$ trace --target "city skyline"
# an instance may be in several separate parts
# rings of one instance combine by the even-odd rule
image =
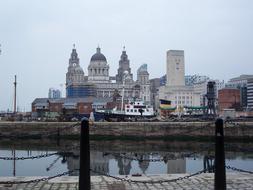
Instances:
[[[226,1],[222,2],[216,1],[194,1],[190,2],[184,1],[173,2],[169,1],[157,1],[153,2],[137,1],[119,2],[112,0],[107,2],[93,1],[88,2],[76,1],[71,3],[67,1],[45,1],[41,2],[23,1],[0,2],[0,13],[0,42],[2,52],[0,56],[0,89],[1,93],[0,102],[0,110],[13,109],[13,89],[14,75],[18,76],[18,105],[20,109],[30,110],[32,100],[36,97],[46,97],[50,87],[60,88],[60,84],[65,84],[65,75],[67,71],[68,59],[74,42],[80,58],[80,64],[86,76],[90,58],[98,44],[106,57],[110,66],[110,76],[117,73],[118,63],[123,46],[126,46],[126,50],[129,56],[131,68],[135,79],[138,67],[144,63],[148,64],[150,78],[160,77],[165,74],[166,62],[166,50],[171,49],[185,50],[186,74],[197,74],[206,75],[215,79],[226,80],[244,74],[252,74],[251,69],[253,41],[251,37],[253,15],[252,11],[253,3],[249,1]]]

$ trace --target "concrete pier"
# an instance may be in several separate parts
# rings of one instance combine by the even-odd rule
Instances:
[[[210,173],[202,173],[202,174],[192,177],[188,179],[180,180],[176,182],[164,183],[151,183],[149,184],[124,182],[114,179],[103,176],[91,176],[91,189],[94,190],[174,190],[191,190],[214,189],[214,174]],[[33,183],[14,185],[8,185],[0,184],[0,190],[78,190],[78,176],[67,176],[57,178],[47,181],[43,182]],[[253,189],[253,174],[235,173],[227,172],[227,190],[239,190],[243,189],[245,190],[249,190]],[[147,180],[151,180],[155,181],[172,179],[185,176],[189,174],[163,174],[161,175],[151,175],[138,177],[126,176],[119,176],[117,177],[127,178],[133,180],[143,181]],[[36,179],[40,177],[0,177],[0,181],[27,180]]]
[[[129,138],[154,138],[158,139],[170,137],[181,137],[179,136],[188,137],[214,137],[214,122],[96,122],[91,125],[90,130],[90,135],[96,137],[100,137]],[[80,124],[74,127],[70,127],[77,123],[70,122],[0,122],[0,137],[8,137],[9,136],[14,137],[16,136],[22,138],[22,137],[32,135],[41,138],[45,137],[49,134],[56,134],[59,129],[59,136],[64,138],[65,137],[79,137],[80,131]],[[226,138],[253,139],[253,122],[237,122],[235,123],[226,123],[224,131]]]

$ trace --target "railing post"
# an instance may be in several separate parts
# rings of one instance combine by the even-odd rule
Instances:
[[[218,118],[215,123],[215,163],[215,190],[226,190],[226,177],[225,164],[225,160],[224,143],[224,139],[223,124],[223,120],[219,118]]]
[[[83,118],[81,122],[81,126],[80,145],[80,164],[79,183],[79,190],[90,190],[90,153],[89,134],[89,122],[88,118]]]

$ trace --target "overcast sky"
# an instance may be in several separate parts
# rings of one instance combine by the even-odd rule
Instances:
[[[73,43],[75,43],[82,67],[86,75],[89,61],[99,43],[102,53],[105,55],[110,66],[110,76],[115,75],[118,67],[118,62],[123,46],[126,46],[126,50],[130,60],[130,64],[135,77],[137,68],[144,63],[148,64],[150,78],[159,77],[165,74],[166,62],[165,56],[168,49],[179,49],[185,51],[186,74],[197,74],[206,75],[214,79],[228,80],[241,74],[253,74],[253,0],[126,0],[13,0],[0,0],[0,41],[2,52],[0,56],[0,110],[13,109],[13,82],[15,73],[18,79],[18,105],[21,110],[30,110],[31,102],[37,97],[47,97],[49,87],[61,88],[59,84],[64,84],[70,55]]]

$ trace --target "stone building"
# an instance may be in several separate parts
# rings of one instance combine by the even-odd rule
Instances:
[[[140,97],[141,99],[149,104],[150,104],[151,99],[150,95],[151,96],[150,86],[149,75],[147,68],[147,64],[142,64],[144,65],[141,65],[137,71],[137,79],[136,83],[140,85]]]
[[[162,99],[171,101],[171,106],[173,107],[196,106],[200,106],[200,92],[196,91],[195,90],[193,86],[186,86],[185,83],[185,70],[184,51],[182,50],[169,50],[168,52],[167,50],[166,75],[166,85],[159,88],[159,99]]]
[[[130,61],[126,52],[125,48],[124,48],[120,57],[119,63],[118,74],[114,77],[109,75],[109,65],[105,56],[101,53],[101,49],[97,47],[97,51],[91,58],[90,63],[88,67],[88,82],[94,85],[96,89],[96,97],[103,97],[107,98],[109,97],[113,97],[116,91],[121,97],[124,87],[124,102],[136,98],[141,98],[145,102],[149,104],[150,100],[149,81],[147,69],[148,68],[140,70],[138,77],[139,76],[141,80],[134,81],[130,66]],[[112,81],[112,79],[116,78],[116,82]]]
[[[109,77],[109,64],[107,64],[107,61],[105,56],[101,53],[101,50],[98,46],[96,53],[91,57],[89,66],[88,67],[88,82],[95,83],[93,84],[104,83],[108,83],[110,82]]]
[[[119,62],[119,65],[118,72],[116,76],[116,82],[119,83],[123,83],[124,72],[127,71],[128,73],[128,80],[129,82],[133,82],[133,74],[131,73],[130,62],[128,58],[128,54],[127,56],[125,48],[124,46]]]
[[[96,90],[94,86],[94,85],[87,83],[85,79],[84,72],[79,63],[79,60],[78,55],[74,46],[72,50],[71,56],[69,60],[68,72],[66,74],[66,97],[69,98],[79,98],[83,97],[96,96]]]
[[[154,110],[158,110],[157,109],[159,105],[158,96],[159,89],[161,85],[160,84],[160,78],[152,78],[154,79],[150,79],[150,97],[151,105],[153,106]]]

